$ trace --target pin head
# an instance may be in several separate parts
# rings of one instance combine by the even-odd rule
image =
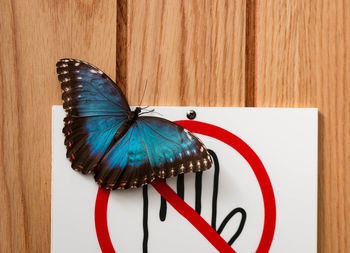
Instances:
[[[193,110],[189,110],[187,113],[187,118],[191,120],[195,119],[196,115],[196,112]]]

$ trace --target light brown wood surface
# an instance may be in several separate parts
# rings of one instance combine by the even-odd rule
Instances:
[[[233,1],[211,0],[191,1],[153,0],[151,1],[127,1],[127,23],[127,41],[125,49],[127,56],[127,71],[126,75],[127,85],[127,96],[131,104],[139,104],[147,80],[147,87],[143,104],[169,105],[244,106],[245,84],[244,86],[245,64],[245,1]]]
[[[102,68],[114,78],[115,77],[116,41],[116,5],[115,1],[7,1],[2,0],[0,8],[0,34],[1,38],[0,53],[1,96],[0,111],[1,122],[0,129],[1,144],[0,149],[0,252],[49,252],[50,246],[51,146],[51,106],[55,104],[61,104],[61,90],[58,84],[55,66],[57,59],[64,57],[76,57],[91,61]]]
[[[62,102],[54,66],[58,58],[66,57],[78,58],[91,62],[102,69],[120,84],[131,104],[139,104],[147,80],[147,88],[142,104],[149,105],[258,106],[320,107],[319,136],[319,252],[350,252],[350,198],[348,194],[350,190],[349,160],[350,124],[350,64],[349,60],[350,38],[350,4],[342,0],[291,1],[262,0],[256,1],[197,0],[101,1],[18,1],[0,0],[0,118],[0,201],[1,205],[0,226],[0,252],[48,252],[50,248],[51,121],[51,106]]]
[[[350,1],[331,1],[278,1],[260,0],[257,7],[258,19],[256,46],[257,50],[256,83],[255,106],[303,107],[319,107],[319,112],[319,193],[318,240],[319,252],[350,252],[350,115]]]

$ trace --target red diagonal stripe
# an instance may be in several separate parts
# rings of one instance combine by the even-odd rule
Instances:
[[[193,225],[219,252],[232,253],[236,253],[227,243],[207,222],[191,207],[178,196],[164,181],[157,177],[152,183],[152,185],[167,201],[175,209]]]

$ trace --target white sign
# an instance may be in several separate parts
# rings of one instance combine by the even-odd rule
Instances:
[[[183,197],[185,202],[198,212],[237,253],[266,252],[317,252],[317,137],[318,109],[254,108],[186,107],[154,107],[155,111],[172,121],[187,120],[178,123],[188,126],[205,144],[218,164],[202,174],[189,173],[182,177],[167,179],[166,183]],[[91,175],[83,175],[71,169],[70,163],[66,158],[66,151],[62,131],[65,112],[61,106],[54,106],[52,113],[52,192],[51,250],[53,253],[66,252],[116,252],[120,253],[137,252],[177,252],[217,252],[216,248],[187,220],[168,203],[161,199],[161,195],[150,185],[146,189],[115,190],[108,195],[105,191],[101,191]],[[185,114],[192,109],[198,114],[194,121],[189,121]]]

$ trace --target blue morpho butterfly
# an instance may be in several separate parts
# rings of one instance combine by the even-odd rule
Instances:
[[[189,172],[197,172],[206,170],[212,166],[211,158],[203,143],[191,133],[182,127],[172,122],[158,117],[140,116],[145,113],[139,106],[132,112],[125,97],[120,88],[105,74],[97,68],[85,62],[72,59],[62,59],[56,63],[58,76],[63,91],[62,98],[64,102],[63,106],[67,114],[64,120],[65,124],[63,131],[65,135],[65,144],[67,148],[67,156],[72,164],[72,168],[85,174],[93,172],[96,182],[102,187],[112,189],[124,189],[140,187],[151,182],[157,177],[166,178]]]

